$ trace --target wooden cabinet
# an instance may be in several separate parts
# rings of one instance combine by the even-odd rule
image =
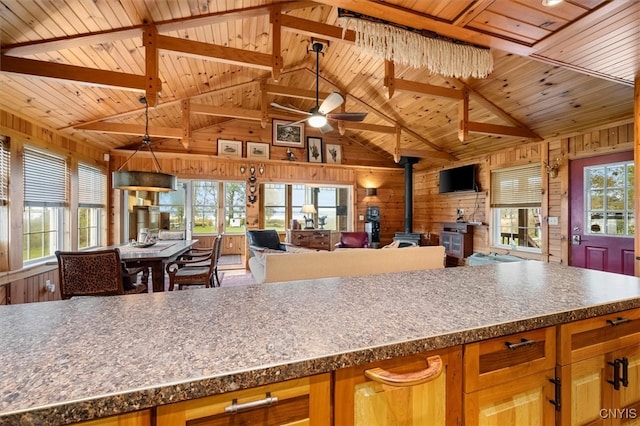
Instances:
[[[200,426],[211,425],[298,425],[323,426],[331,424],[331,413],[330,374],[327,373],[223,394],[180,402],[157,407],[156,416],[156,426],[183,426],[196,424]]]
[[[445,253],[448,257],[447,266],[453,266],[458,263],[456,262],[473,254],[473,226],[466,223],[445,223],[440,236],[440,244],[445,247]]]
[[[461,347],[454,347],[342,369],[335,371],[334,425],[347,426],[394,425],[419,426],[458,425],[462,424],[461,387]]]
[[[100,419],[76,423],[77,426],[152,426],[151,417],[152,419],[151,410],[143,410],[140,411],[112,416]]]
[[[469,426],[484,424],[511,425],[525,424],[545,426],[554,424],[556,406],[552,403],[557,401],[555,379],[555,327],[548,327],[527,332],[469,344],[464,346],[464,425]]]
[[[338,231],[326,230],[315,230],[317,229],[309,230],[298,230],[288,229],[286,235],[286,242],[298,246],[312,249],[323,250],[328,250],[330,251],[334,249],[335,244],[339,242],[340,234]]]
[[[558,374],[562,384],[561,400],[565,402],[559,416],[559,425],[615,425],[640,424],[640,308],[613,314],[574,322],[559,326],[558,367]]]

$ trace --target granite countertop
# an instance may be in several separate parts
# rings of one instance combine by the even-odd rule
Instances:
[[[530,261],[436,270],[222,288],[203,289],[98,298],[78,298],[70,300],[0,307],[0,425],[59,425],[333,370],[341,367],[465,343],[632,308],[640,307],[640,282],[638,278]]]

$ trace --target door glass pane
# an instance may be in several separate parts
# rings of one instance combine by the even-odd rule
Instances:
[[[211,181],[193,181],[193,234],[212,234],[217,232],[218,218],[217,220],[218,200],[218,183]]]
[[[229,234],[234,233],[244,233],[246,229],[245,223],[246,213],[246,184],[243,182],[225,182],[224,186],[225,194],[225,233]]]
[[[177,190],[168,192],[162,192],[158,193],[158,202],[160,213],[169,213],[169,229],[175,231],[184,231],[186,226],[185,215],[185,184],[180,182],[179,182]]]
[[[633,162],[623,162],[585,168],[585,233],[592,234],[615,236],[634,236],[633,216],[634,204],[634,169]]]

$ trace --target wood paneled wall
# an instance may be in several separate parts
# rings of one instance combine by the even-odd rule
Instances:
[[[381,246],[390,243],[395,232],[403,230],[404,206],[404,171],[387,156],[378,154],[347,138],[322,135],[323,142],[340,143],[343,148],[343,165],[313,164],[306,162],[306,150],[296,150],[297,162],[283,160],[286,148],[271,146],[271,160],[251,161],[245,158],[222,158],[217,156],[217,138],[242,140],[246,151],[246,141],[267,142],[271,141],[271,129],[245,124],[209,129],[205,132],[196,132],[188,150],[176,142],[164,141],[154,147],[163,171],[187,178],[246,180],[249,172],[240,173],[240,165],[265,164],[265,173],[258,176],[258,183],[271,182],[301,183],[306,182],[353,185],[355,192],[353,229],[364,230],[364,221],[359,220],[369,204],[379,206],[381,213]],[[474,249],[479,252],[502,252],[491,246],[489,235],[490,207],[488,203],[491,169],[535,162],[542,166],[543,161],[561,156],[564,160],[557,178],[544,178],[544,217],[555,216],[561,218],[558,226],[545,226],[548,244],[543,250],[543,254],[530,257],[566,264],[569,255],[568,234],[568,160],[633,149],[633,122],[627,121],[583,133],[526,145],[454,164],[447,167],[477,163],[480,192],[438,194],[438,169],[416,171],[414,179],[414,217],[413,230],[431,238],[431,243],[437,243],[443,222],[455,221],[457,208],[464,209],[467,220],[481,221],[483,225],[474,228]],[[41,128],[25,119],[0,111],[0,132],[11,138],[12,144],[30,143],[78,159],[104,165],[103,153],[84,143],[57,136],[54,131]],[[59,299],[58,278],[55,266],[42,271],[13,271],[4,274],[0,286],[0,304],[42,301]],[[112,191],[109,204],[109,244],[119,242],[119,191]],[[126,169],[154,169],[151,155],[141,151],[127,163]],[[259,227],[259,203],[247,203],[247,227]],[[10,253],[6,242],[0,248],[0,272],[9,270],[9,256],[21,256],[20,251]],[[225,253],[243,251],[245,243],[230,235],[224,247]],[[113,170],[119,167],[131,152],[112,152],[109,167]],[[56,284],[56,292],[48,293],[45,289],[46,279]],[[366,187],[377,187],[376,197],[365,197]],[[22,206],[17,205],[13,214],[21,218]],[[12,235],[21,235],[21,230],[12,226]]]
[[[493,247],[490,240],[490,222],[489,187],[491,170],[531,163],[540,164],[543,181],[543,239],[546,243],[542,250],[542,254],[534,254],[519,252],[514,254],[526,257],[557,263],[567,264],[569,259],[569,232],[568,225],[569,209],[568,190],[569,186],[568,163],[572,159],[596,156],[618,151],[633,150],[633,122],[626,121],[601,128],[597,128],[588,132],[526,145],[454,164],[448,167],[460,166],[473,163],[478,165],[478,180],[480,191],[443,194],[438,193],[439,169],[428,170],[416,172],[415,183],[414,229],[425,234],[431,234],[431,242],[437,242],[444,222],[455,222],[457,208],[465,209],[465,220],[482,222],[482,225],[474,227],[474,251],[485,253],[495,252],[504,253],[509,251]],[[552,161],[559,157],[563,160],[557,178],[549,177],[544,166],[545,161]],[[558,225],[548,225],[546,219],[551,216],[560,218]]]

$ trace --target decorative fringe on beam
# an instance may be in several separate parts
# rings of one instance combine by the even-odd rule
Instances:
[[[356,34],[355,46],[361,51],[375,57],[418,68],[426,67],[430,72],[449,77],[464,78],[468,77],[485,78],[493,71],[493,58],[489,49],[477,47],[467,44],[454,42],[437,38],[426,37],[418,33],[387,24],[346,17],[338,17],[338,23],[346,30],[353,23]]]

